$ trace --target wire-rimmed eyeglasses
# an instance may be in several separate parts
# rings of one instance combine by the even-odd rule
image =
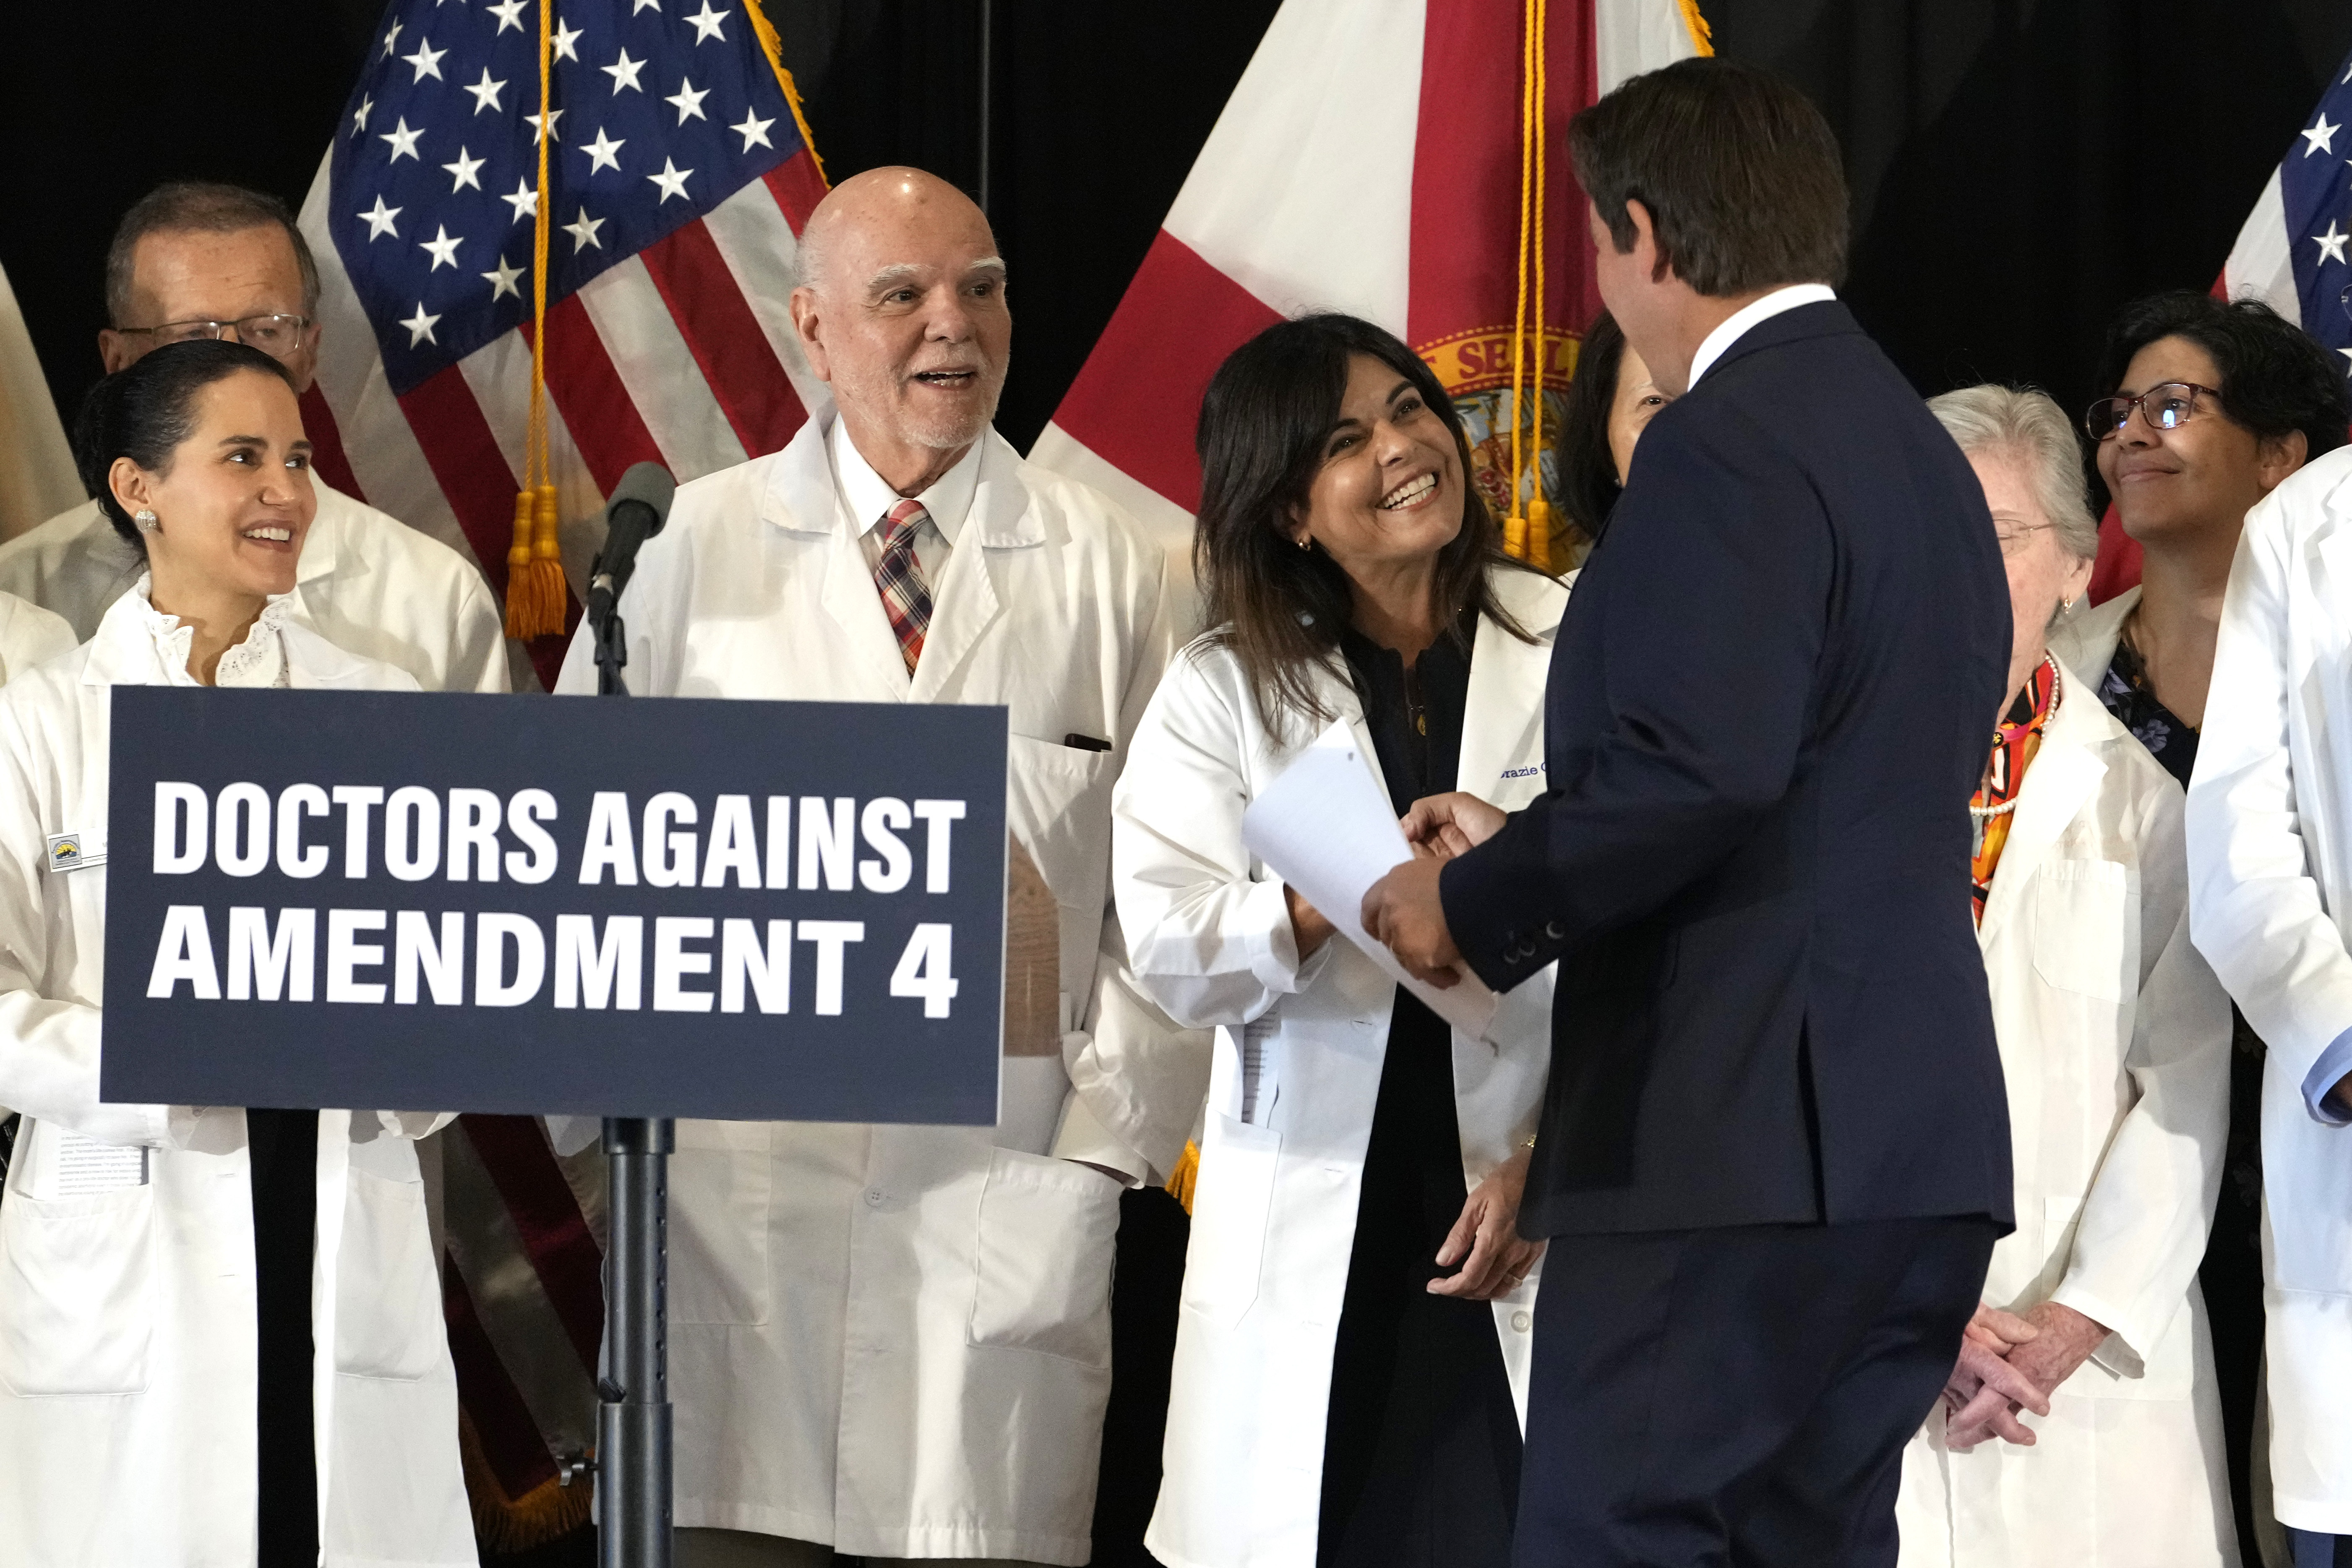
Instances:
[[[2152,386],[2134,396],[2112,396],[2093,401],[2084,416],[2086,432],[2098,442],[2120,433],[2136,408],[2152,428],[2168,431],[2179,428],[2197,412],[2200,398],[2220,399],[2219,390],[2188,382],[2168,382]]]
[[[308,316],[270,312],[231,321],[187,320],[147,327],[118,328],[120,333],[150,335],[157,346],[185,342],[222,339],[233,331],[240,342],[274,354],[294,346],[310,322]]]

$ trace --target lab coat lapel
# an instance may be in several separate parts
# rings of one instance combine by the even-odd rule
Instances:
[[[933,585],[933,616],[912,681],[913,700],[935,700],[1004,610],[999,583],[1009,568],[1008,552],[1044,544],[1045,532],[1021,474],[1021,458],[992,429],[983,434],[980,473],[970,511],[940,583]]]
[[[824,536],[825,555],[819,596],[824,615],[833,622],[839,637],[824,639],[845,684],[841,700],[905,700],[910,682],[898,645],[860,544],[859,530],[845,517],[827,457],[824,426],[814,419],[804,424],[778,458],[761,509],[765,521],[797,534]]]
[[[1530,574],[1509,570],[1492,573],[1489,584],[1497,602],[1537,642],[1524,643],[1487,617],[1481,617],[1475,632],[1455,787],[1490,800],[1497,795],[1504,772],[1524,759],[1541,759],[1540,731],[1554,637],[1564,602],[1545,592],[1543,581]]]
[[[2045,729],[2043,741],[2027,770],[1995,875],[1979,935],[1986,946],[2014,919],[2039,867],[2085,802],[2096,792],[2107,766],[2087,745],[2101,733],[2096,707],[2095,692],[2067,670],[2063,672],[2063,694],[2058,712]]]

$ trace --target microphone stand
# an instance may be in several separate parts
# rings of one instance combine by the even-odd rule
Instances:
[[[608,1166],[609,1238],[605,1272],[605,1367],[599,1379],[598,1463],[599,1568],[670,1568],[672,1562],[672,1410],[667,1394],[667,1163],[675,1145],[671,1119],[604,1118],[601,1143]],[[620,588],[599,558],[593,568],[589,601],[600,697],[625,697],[625,630],[617,609]]]

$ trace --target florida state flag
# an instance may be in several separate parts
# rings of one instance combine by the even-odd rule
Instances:
[[[1032,454],[1033,459],[1106,490],[1185,559],[1200,487],[1192,437],[1201,397],[1222,359],[1257,331],[1286,316],[1329,309],[1363,317],[1393,331],[1428,361],[1464,412],[1474,447],[1474,476],[1498,517],[1534,521],[1511,528],[1515,551],[1563,570],[1580,555],[1580,541],[1551,535],[1539,500],[1555,490],[1551,448],[1582,331],[1597,311],[1582,196],[1564,150],[1567,120],[1627,77],[1710,49],[1692,0],[1286,0],[1240,81],[1114,317]]]

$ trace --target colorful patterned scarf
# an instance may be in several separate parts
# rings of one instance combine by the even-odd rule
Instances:
[[[1980,927],[1997,866],[2009,836],[2014,805],[2027,770],[2038,752],[2048,721],[2059,700],[2059,674],[2054,661],[2046,656],[2028,679],[2003,721],[1996,729],[1984,781],[1969,803],[1973,833],[1971,871],[1974,915]]]

